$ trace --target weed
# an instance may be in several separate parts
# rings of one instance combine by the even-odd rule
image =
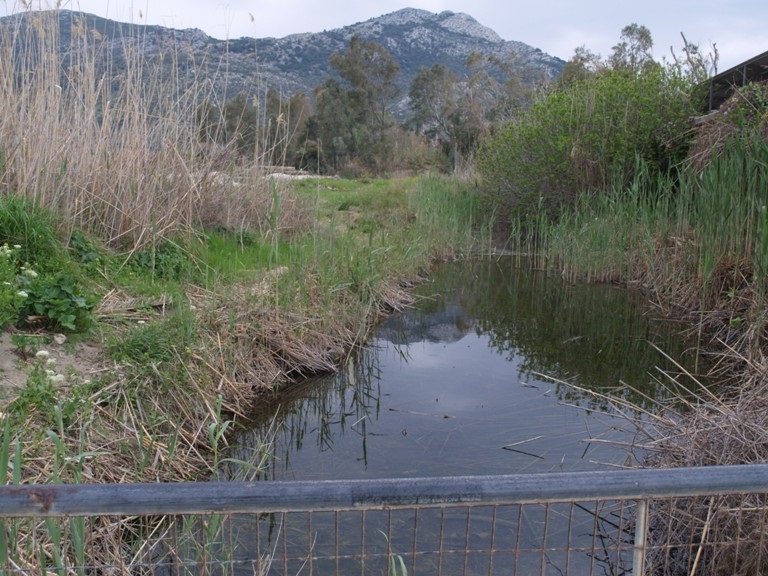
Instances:
[[[80,286],[73,273],[67,270],[66,262],[62,260],[58,261],[57,268],[64,268],[51,273],[50,255],[45,258],[49,263],[48,268],[42,270],[26,261],[22,263],[21,256],[25,251],[23,246],[18,244],[10,246],[6,243],[0,246],[0,328],[10,323],[22,326],[33,324],[37,327],[41,324],[50,329],[66,329],[74,332],[87,330],[93,324],[92,310],[95,304],[95,297],[87,292]]]
[[[212,470],[218,470],[221,449],[222,445],[225,441],[225,435],[230,426],[233,424],[233,420],[225,420],[222,413],[223,399],[221,395],[218,395],[216,403],[216,412],[214,421],[209,424],[207,430],[209,443],[213,456]]]
[[[43,264],[46,268],[49,263],[54,263],[66,257],[51,214],[30,200],[17,196],[0,196],[0,243],[13,247],[15,261],[21,263],[27,262]]]
[[[23,300],[24,304],[19,313],[19,322],[23,325],[42,321],[47,328],[59,330],[64,329],[74,332],[82,332],[88,330],[94,322],[92,314],[96,301],[94,296],[84,291],[70,272],[62,271],[49,275],[40,275],[30,268],[25,268],[17,278],[18,290],[26,295]]]
[[[0,329],[9,324],[16,322],[20,311],[28,295],[18,284],[17,275],[20,267],[19,260],[20,245],[9,246],[6,242],[0,248]]]
[[[92,266],[101,263],[103,257],[100,250],[96,246],[94,240],[88,237],[85,232],[79,229],[74,229],[70,235],[69,246],[70,251],[74,256],[77,262],[86,266]]]
[[[130,262],[135,270],[149,274],[154,282],[154,278],[181,281],[188,279],[194,270],[193,259],[189,251],[179,244],[171,241],[164,241],[157,245],[152,245],[144,249],[134,252],[131,257]]]
[[[139,366],[145,364],[173,363],[176,359],[178,351],[184,351],[190,346],[194,338],[194,327],[193,318],[188,314],[181,311],[168,317],[155,322],[139,323],[126,332],[116,335],[108,347],[109,355],[117,361],[126,362]]]
[[[388,568],[387,573],[388,576],[408,576],[408,571],[403,558],[402,555],[393,553],[390,548],[390,544],[389,539],[386,534],[382,530],[378,530],[384,537],[387,543]]]
[[[39,350],[35,354],[28,372],[25,384],[21,389],[17,397],[7,407],[7,417],[15,416],[16,421],[23,421],[27,416],[36,415],[45,423],[53,424],[54,408],[59,399],[59,388],[64,379],[63,375],[57,372],[55,362],[46,350]]]
[[[19,333],[11,334],[11,343],[16,347],[16,352],[23,360],[27,360],[38,351],[41,344],[46,344],[50,342],[50,337],[46,335]]]

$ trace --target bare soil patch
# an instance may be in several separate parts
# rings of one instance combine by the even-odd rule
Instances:
[[[68,377],[75,376],[82,380],[90,378],[104,369],[105,363],[102,346],[93,342],[81,342],[73,343],[62,334],[41,333],[33,335],[40,343],[33,348],[37,350],[46,350],[56,362],[58,372]],[[30,358],[25,358],[18,346],[12,342],[12,332],[7,331],[0,333],[0,405],[5,405],[16,397],[18,388],[22,387],[26,381]]]

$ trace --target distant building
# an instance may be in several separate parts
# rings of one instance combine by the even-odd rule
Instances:
[[[765,52],[714,76],[708,81],[709,85],[707,109],[710,112],[719,108],[732,94],[735,88],[754,82],[761,82],[768,81],[768,52]]]

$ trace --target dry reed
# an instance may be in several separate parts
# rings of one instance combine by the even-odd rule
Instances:
[[[273,192],[265,178],[255,178],[268,151],[256,149],[245,159],[230,147],[202,140],[197,112],[203,102],[216,102],[215,79],[203,76],[204,71],[225,68],[203,56],[194,56],[188,46],[160,46],[156,58],[140,58],[136,48],[142,37],[107,38],[87,27],[85,18],[60,10],[38,12],[29,10],[20,17],[8,20],[0,33],[0,58],[6,65],[0,67],[0,182],[1,192],[26,196],[59,214],[69,230],[78,227],[98,235],[112,246],[136,248],[161,239],[188,235],[202,224],[250,229],[262,227]],[[193,59],[186,66],[195,76],[183,76],[178,60]],[[66,51],[60,50],[62,34],[72,35]],[[252,90],[256,95],[263,89],[255,75]],[[248,174],[244,181],[233,175]]]

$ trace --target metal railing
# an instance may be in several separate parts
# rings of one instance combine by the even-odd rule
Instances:
[[[688,574],[722,573],[726,562],[740,570],[764,571],[768,565],[764,549],[768,544],[768,464],[720,467],[627,470],[519,475],[330,481],[80,485],[17,485],[0,487],[0,567],[4,574],[340,574],[432,575],[437,574]]]

